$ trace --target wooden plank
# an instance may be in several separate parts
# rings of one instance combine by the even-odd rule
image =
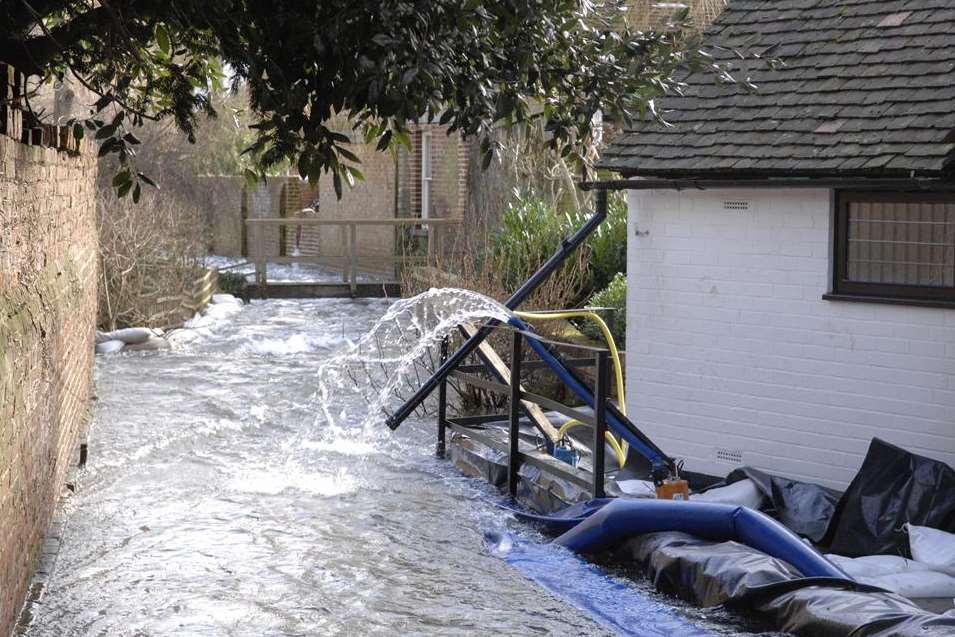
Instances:
[[[541,407],[534,403],[523,399],[521,403],[534,425],[552,442],[556,443],[559,437],[558,430],[548,418]],[[478,352],[483,360],[487,362],[490,369],[503,383],[510,385],[510,371],[508,367],[489,343],[485,340],[479,345]],[[458,327],[468,339],[479,331],[473,324],[463,323]],[[520,391],[524,391],[523,386]]]

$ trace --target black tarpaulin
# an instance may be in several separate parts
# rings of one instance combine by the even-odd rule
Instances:
[[[719,605],[764,615],[781,630],[805,637],[951,637],[955,634],[955,616],[930,613],[900,595],[845,581],[819,578],[801,578],[790,565],[742,544],[734,542],[710,542],[682,533],[667,532],[637,536],[624,544],[613,554],[616,559],[635,562],[643,567],[656,587],[697,605],[708,607]]]
[[[955,532],[955,470],[944,463],[914,454],[876,438],[871,443],[862,466],[837,506],[828,538],[830,552],[853,557],[877,554],[897,554],[910,557],[907,540],[902,527],[907,523]]]
[[[728,474],[725,483],[730,484],[748,478],[752,480],[757,487],[770,503],[770,508],[766,512],[776,518],[794,532],[818,543],[824,538],[828,529],[840,496],[839,492],[819,485],[774,475],[749,467],[741,467]]]

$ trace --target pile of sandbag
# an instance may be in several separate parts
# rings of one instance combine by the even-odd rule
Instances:
[[[163,338],[164,332],[159,328],[132,327],[106,332],[97,331],[95,337],[95,350],[97,354],[108,354],[123,351],[151,351],[169,348],[169,343]]]
[[[906,524],[903,528],[908,535],[911,559],[893,555],[871,555],[852,558],[829,553],[826,557],[859,582],[880,587],[910,598],[955,598],[955,534],[928,527]]]
[[[182,329],[174,330],[167,334],[158,328],[134,327],[105,332],[96,331],[96,354],[108,354],[123,351],[149,351],[161,350],[192,341],[209,331],[209,327],[226,320],[242,309],[243,301],[230,294],[214,294],[208,306],[192,318],[185,322]]]

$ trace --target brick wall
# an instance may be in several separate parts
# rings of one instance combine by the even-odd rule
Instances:
[[[202,177],[206,186],[204,196],[212,231],[212,253],[224,256],[255,256],[259,254],[268,257],[293,254],[312,255],[318,253],[318,234],[315,228],[289,228],[284,235],[278,227],[248,229],[244,227],[244,219],[249,218],[301,217],[305,218],[314,217],[314,214],[302,212],[303,208],[311,204],[317,194],[317,187],[310,185],[297,177],[269,177],[265,183],[250,190],[241,177],[223,176]]]
[[[721,475],[741,463],[843,489],[858,469],[871,437],[877,436],[916,452],[955,465],[955,314],[954,310],[822,300],[829,284],[829,191],[787,191],[696,192],[631,192],[628,243],[628,408],[643,428],[670,453],[687,459],[688,469]],[[740,451],[741,462],[731,458]]]
[[[337,199],[331,175],[325,173],[319,178],[320,219],[395,219],[397,171],[395,158],[390,152],[378,152],[373,144],[353,144],[349,149],[357,155],[361,161],[360,169],[365,177],[364,181],[356,183],[353,189],[344,184],[342,199]],[[360,268],[389,273],[393,271],[393,266],[386,259],[394,255],[395,239],[395,228],[384,226],[359,226],[357,240]],[[345,255],[346,230],[342,227],[321,226],[319,256],[330,257]],[[340,265],[342,260],[334,260],[333,264]]]
[[[93,331],[95,323],[97,270],[94,189],[97,165],[91,153],[69,154],[52,148],[25,145],[10,137],[11,132],[22,133],[11,125],[9,112],[1,114],[7,118],[0,135],[0,635],[9,635],[23,598],[44,533],[64,483],[65,472],[81,429],[85,426],[92,379]],[[54,131],[46,139],[68,142],[66,146],[79,147],[67,134]]]

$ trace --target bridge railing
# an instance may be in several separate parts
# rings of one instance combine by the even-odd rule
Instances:
[[[380,273],[392,270],[392,278],[396,266],[433,264],[438,254],[445,250],[447,235],[445,229],[461,225],[461,218],[436,218],[424,220],[417,218],[364,219],[266,218],[250,218],[245,221],[250,239],[249,259],[255,264],[255,280],[258,285],[268,285],[268,263],[291,264],[316,264],[340,270],[343,282],[354,292],[359,280],[359,274],[364,269]],[[265,228],[284,228],[286,232],[299,228],[317,228],[319,232],[318,250],[314,254],[298,255],[269,255]],[[406,244],[411,237],[418,246],[417,250],[409,251]],[[336,236],[322,237],[323,232],[334,232]],[[325,253],[325,248],[338,248]],[[368,241],[363,242],[363,231]]]

